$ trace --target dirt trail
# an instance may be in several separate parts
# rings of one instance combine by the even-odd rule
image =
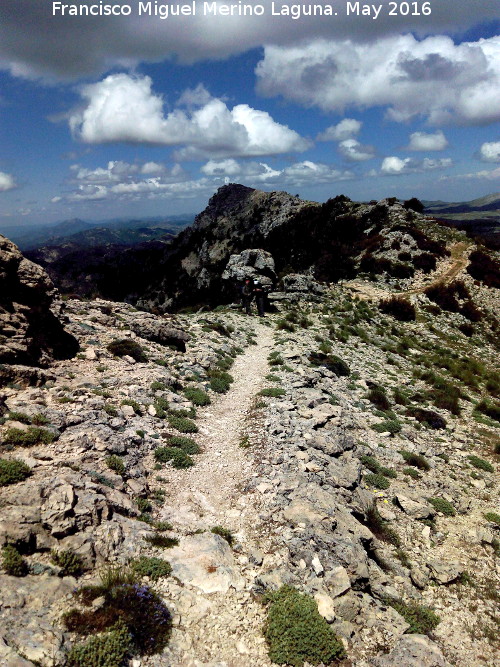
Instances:
[[[353,291],[354,295],[362,299],[381,299],[390,296],[404,296],[422,293],[426,288],[439,284],[448,284],[468,266],[469,262],[466,252],[470,244],[467,242],[461,242],[454,244],[451,248],[451,255],[448,262],[452,261],[443,272],[435,271],[425,283],[414,288],[390,294],[385,290],[370,283],[356,280],[345,283],[345,286]]]
[[[200,432],[194,436],[204,451],[195,457],[197,465],[185,470],[165,469],[161,474],[164,479],[162,486],[168,490],[165,518],[170,519],[180,534],[208,530],[217,524],[232,531],[241,547],[234,555],[233,570],[240,584],[225,591],[208,593],[194,587],[179,587],[170,580],[165,580],[165,595],[172,600],[179,615],[171,643],[175,651],[169,658],[169,667],[267,667],[271,666],[261,632],[264,612],[262,605],[254,601],[249,592],[254,578],[247,554],[263,546],[256,530],[259,512],[256,495],[242,493],[242,489],[255,473],[251,451],[240,447],[241,439],[249,427],[247,419],[256,395],[263,385],[265,375],[269,372],[267,357],[273,345],[273,329],[256,320],[257,345],[248,347],[243,354],[237,357],[230,372],[235,379],[229,392],[216,398],[212,404],[198,410],[197,424]],[[152,657],[144,665],[158,666],[166,664]]]

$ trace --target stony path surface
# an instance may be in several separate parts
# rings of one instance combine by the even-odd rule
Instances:
[[[262,388],[265,375],[269,372],[267,357],[273,345],[273,329],[256,320],[255,327],[257,345],[249,346],[236,360],[230,371],[235,380],[228,393],[222,395],[206,408],[198,409],[198,434],[194,436],[204,451],[196,457],[196,465],[186,470],[165,469],[162,473],[162,487],[167,489],[167,500],[160,517],[171,522],[181,538],[180,546],[164,554],[174,564],[178,555],[183,566],[190,556],[188,540],[205,539],[212,526],[221,526],[230,530],[235,538],[235,550],[225,562],[228,568],[213,572],[210,566],[210,552],[205,553],[207,577],[200,576],[190,585],[179,586],[175,579],[165,579],[161,584],[162,591],[175,609],[173,634],[168,655],[153,656],[141,664],[175,667],[266,667],[270,664],[261,630],[264,618],[263,606],[254,601],[249,591],[254,581],[255,570],[247,554],[258,551],[262,545],[255,531],[259,513],[256,494],[245,494],[241,491],[254,474],[252,452],[239,445],[249,426],[248,420],[258,391]],[[200,543],[193,548],[199,555]],[[190,537],[197,530],[201,535]]]

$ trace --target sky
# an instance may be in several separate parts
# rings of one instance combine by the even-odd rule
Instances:
[[[220,186],[233,181],[268,191],[282,190],[319,202],[342,193],[358,201],[393,197],[462,202],[500,191],[500,0],[431,0],[427,2],[318,2],[314,3],[258,2],[141,2],[137,0],[86,0],[76,3],[47,0],[0,0],[0,227],[48,223],[76,217],[92,220],[198,213]]]

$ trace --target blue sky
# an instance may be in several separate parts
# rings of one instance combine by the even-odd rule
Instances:
[[[109,2],[116,12],[129,12],[129,16],[70,15],[51,0],[3,0],[0,9],[0,227],[49,222],[75,217],[97,220],[114,217],[159,216],[202,210],[215,190],[226,182],[237,182],[266,190],[285,190],[319,202],[342,193],[359,200],[396,196],[461,201],[500,191],[500,3],[496,0],[432,0],[428,2],[331,3],[235,2],[230,17],[227,3],[150,3],[150,7],[184,8],[185,15],[162,18],[142,11],[139,0]],[[109,3],[86,0],[70,5],[79,15],[87,6],[98,12]],[[298,10],[303,13],[297,20],[282,14]],[[244,4],[248,16],[237,15]],[[316,16],[304,15],[316,6]]]

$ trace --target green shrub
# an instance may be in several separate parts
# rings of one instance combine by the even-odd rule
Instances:
[[[455,516],[456,512],[452,504],[448,501],[439,497],[434,498],[427,498],[428,502],[433,506],[435,510],[447,516]]]
[[[403,474],[410,476],[411,478],[416,480],[421,479],[421,476],[419,472],[413,468],[407,468],[403,469]]]
[[[485,517],[487,521],[494,523],[500,526],[500,515],[497,513],[493,512],[489,512],[484,514],[484,518]]]
[[[471,465],[478,469],[483,470],[487,472],[494,472],[494,468],[489,462],[474,455],[471,455],[467,457]]]
[[[372,472],[376,473],[380,472],[381,467],[378,461],[373,456],[369,455],[364,455],[359,458],[360,462]]]
[[[132,399],[125,399],[121,401],[121,405],[124,406],[131,406],[137,415],[141,415],[141,408],[140,404],[136,401]]]
[[[144,498],[136,498],[135,501],[138,508],[141,513],[148,513],[152,511],[153,507],[151,503],[148,499]]]
[[[327,355],[320,352],[312,352],[309,356],[310,363],[314,366],[322,366],[333,372],[336,376],[350,376],[350,368],[342,359],[335,355],[329,354]]]
[[[61,576],[79,576],[85,569],[83,561],[81,557],[70,550],[54,551],[51,551],[51,560],[53,563],[61,568]]]
[[[163,521],[159,521],[154,524],[154,528],[158,531],[162,532],[165,531],[169,531],[173,529],[173,527],[169,522]]]
[[[230,386],[234,379],[230,374],[225,371],[218,369],[209,369],[207,374],[209,378],[209,385],[211,389],[217,393],[225,393],[229,390]]]
[[[272,397],[276,398],[284,396],[286,393],[285,389],[275,387],[271,387],[269,388],[265,388],[260,391],[259,391],[258,395],[261,396],[268,397]]]
[[[211,529],[211,532],[220,536],[227,541],[229,545],[232,545],[234,541],[234,537],[232,533],[229,529],[224,528],[221,526],[216,526]]]
[[[3,437],[3,444],[9,449],[19,446],[28,447],[40,444],[50,444],[56,439],[56,435],[47,429],[35,426],[30,426],[27,430],[12,428],[7,429]]]
[[[191,438],[183,436],[169,436],[167,439],[168,445],[171,447],[176,447],[181,449],[187,454],[191,455],[200,453],[201,450],[198,444]]]
[[[390,410],[391,405],[384,388],[377,386],[370,389],[367,395],[368,400],[373,404],[377,406],[381,410]]]
[[[193,459],[182,449],[178,447],[162,447],[155,449],[154,454],[156,460],[163,463],[170,461],[172,462],[173,467],[181,469],[191,467],[194,463]]]
[[[26,563],[13,545],[7,545],[2,550],[2,565],[8,575],[20,577],[25,576],[28,572],[28,568]]]
[[[420,423],[424,423],[429,427],[433,429],[442,429],[446,428],[447,423],[445,419],[434,411],[422,409],[423,408],[410,407],[407,411],[408,415],[413,417]],[[444,409],[444,404],[437,407],[443,407]]]
[[[130,655],[133,645],[133,640],[127,627],[123,622],[119,622],[107,632],[92,637],[86,641],[73,646],[68,654],[66,663],[67,667],[122,667],[125,663],[126,658]]]
[[[426,471],[430,470],[430,466],[427,460],[421,455],[406,451],[407,450],[402,450],[400,453],[407,464],[420,469]]]
[[[157,581],[161,577],[165,577],[170,575],[172,571],[172,567],[167,561],[158,558],[141,556],[139,559],[132,561],[131,566],[134,571],[141,576],[149,576],[153,581]]]
[[[316,603],[312,597],[301,593],[296,589],[287,585],[267,595],[267,600],[270,604],[267,618],[264,628],[264,635],[269,647],[269,656],[272,662],[283,665],[283,664],[301,667],[307,662],[312,665],[329,664],[333,661],[344,657],[345,653],[342,643],[339,641],[326,621],[318,612]]]
[[[388,522],[382,518],[375,505],[367,510],[365,517],[366,526],[370,529],[377,538],[381,540],[400,548],[401,541],[397,532],[389,526]]]
[[[115,356],[121,357],[124,356],[129,356],[138,362],[142,362],[147,361],[147,357],[141,345],[135,341],[130,339],[122,339],[120,340],[115,340],[107,345],[107,350]]]
[[[396,419],[389,419],[381,423],[373,425],[372,429],[379,433],[383,433],[388,432],[392,435],[394,435],[400,432],[402,428],[402,424]]]
[[[90,599],[102,595],[106,599],[98,609],[81,611],[74,609],[64,615],[63,620],[68,630],[82,634],[87,634],[111,630],[111,632],[119,621],[127,628],[133,642],[132,653],[149,654],[161,653],[168,642],[171,633],[172,621],[171,614],[160,598],[147,586],[137,583],[126,570],[121,574],[114,572],[108,577],[109,581],[92,588]]]
[[[208,394],[204,391],[198,388],[194,387],[186,387],[184,390],[184,394],[194,405],[199,406],[205,406],[210,404],[211,400]]]
[[[198,428],[196,424],[191,420],[184,417],[180,417],[173,415],[169,414],[167,417],[169,423],[171,427],[183,433],[194,433],[198,432]]]
[[[395,609],[405,620],[410,626],[407,633],[428,634],[439,624],[440,619],[431,608],[411,603],[406,603],[402,601],[390,600],[386,600],[386,603]]]
[[[112,455],[107,457],[105,461],[108,467],[119,475],[123,475],[126,471],[126,467],[124,463],[122,458],[116,455]]]
[[[364,481],[369,485],[382,490],[389,488],[390,484],[389,480],[382,474],[378,473],[373,474],[368,474],[364,476]]]
[[[20,482],[24,480],[31,475],[31,468],[23,462],[15,459],[10,460],[4,459],[0,459],[0,487]]]
[[[104,404],[103,409],[108,415],[114,417],[118,416],[118,411],[116,407],[110,404]]]

